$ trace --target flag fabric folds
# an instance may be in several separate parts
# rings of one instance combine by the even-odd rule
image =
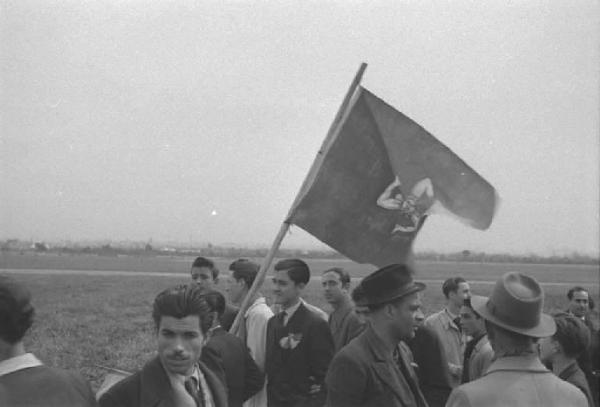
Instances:
[[[428,216],[435,213],[451,214],[476,229],[487,229],[492,222],[497,202],[497,195],[493,187],[447,147],[416,123],[364,88],[359,87],[353,96],[336,129],[325,141],[286,221],[300,227],[345,256],[359,263],[369,263],[378,266],[409,261],[412,251],[412,242]]]

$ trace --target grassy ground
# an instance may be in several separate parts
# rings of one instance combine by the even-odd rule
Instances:
[[[10,272],[12,276],[30,286],[36,309],[36,321],[26,340],[27,347],[49,365],[80,371],[97,389],[107,371],[98,365],[130,371],[140,368],[154,353],[155,346],[151,312],[151,304],[156,294],[168,286],[188,281],[187,276],[178,273],[187,273],[192,259],[168,258],[103,258],[96,256],[58,256],[54,255],[32,256],[15,254],[10,258],[4,255],[0,260],[0,269],[40,269],[35,273]],[[472,289],[476,294],[488,295],[492,287],[489,281],[495,280],[505,271],[518,270],[534,276],[545,284],[546,298],[545,307],[547,311],[564,308],[566,301],[565,293],[570,283],[585,285],[597,294],[598,288],[598,267],[585,266],[521,265],[457,263],[423,263],[418,265],[418,279],[427,280],[429,285],[424,297],[425,312],[429,313],[438,309],[443,305],[440,280],[458,274],[472,281]],[[73,268],[80,270],[125,270],[173,273],[173,275],[136,273],[129,275],[110,275],[48,274],[43,270]],[[307,288],[305,297],[309,302],[327,309],[318,281],[313,280]],[[313,274],[318,275],[323,270],[341,262],[323,261],[309,261]],[[374,269],[352,263],[342,263],[355,276],[360,276]],[[219,259],[217,263],[224,271],[232,259]],[[263,291],[269,297],[270,283],[267,279]]]

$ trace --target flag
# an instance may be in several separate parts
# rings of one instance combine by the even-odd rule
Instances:
[[[483,230],[490,226],[495,212],[497,195],[493,187],[447,147],[416,123],[364,88],[358,87],[335,130],[325,142],[288,216],[287,222],[300,227],[340,253],[357,262],[381,266],[409,261],[412,251],[412,242],[428,216],[437,213],[445,213],[456,217],[472,227]]]

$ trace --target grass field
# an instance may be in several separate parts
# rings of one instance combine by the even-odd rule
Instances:
[[[131,371],[140,367],[153,355],[155,347],[151,317],[151,304],[156,294],[167,286],[188,281],[187,275],[192,258],[69,256],[2,253],[0,257],[0,273],[7,273],[28,285],[32,292],[36,309],[35,323],[26,340],[27,347],[49,365],[79,371],[91,381],[96,390],[107,371],[98,365]],[[493,282],[506,271],[517,270],[533,276],[544,284],[546,295],[545,309],[549,311],[564,308],[566,301],[565,293],[570,285],[578,284],[588,287],[598,299],[599,270],[597,266],[448,263],[425,262],[417,265],[417,279],[427,281],[428,287],[424,296],[424,307],[426,314],[439,309],[443,303],[440,281],[450,276],[461,275],[471,282],[473,292],[484,295],[490,292]],[[327,260],[307,260],[315,276],[323,270],[334,265],[342,265],[355,277],[360,277],[375,269],[353,263]],[[305,299],[328,310],[322,297],[318,279],[313,279],[307,288]],[[88,274],[52,272],[46,270],[89,270]],[[232,259],[217,259],[220,270],[226,270]],[[100,272],[101,270],[132,271],[121,275]],[[263,291],[269,297],[270,282],[266,280]]]

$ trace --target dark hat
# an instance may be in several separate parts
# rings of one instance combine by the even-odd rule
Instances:
[[[414,282],[412,276],[413,272],[408,266],[401,264],[393,264],[385,267],[374,272],[363,279],[360,284],[359,297],[357,305],[362,306],[383,304],[409,295],[422,290],[426,288],[425,284],[418,282]]]
[[[542,313],[544,297],[543,290],[536,280],[531,277],[515,272],[510,272],[503,275],[501,279],[497,281],[489,298],[478,296],[471,297],[472,308],[485,319],[507,330],[531,337],[539,338],[551,336],[556,332],[556,325],[554,319],[549,315]]]

